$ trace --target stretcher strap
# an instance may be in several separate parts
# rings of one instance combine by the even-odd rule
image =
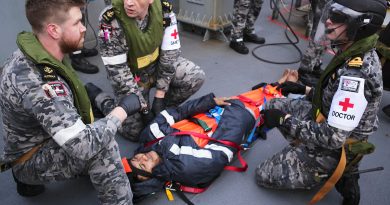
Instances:
[[[257,101],[257,102],[247,97],[242,95],[239,95],[237,96],[240,101],[245,102],[252,105],[257,107],[261,105],[262,101],[261,100]]]
[[[156,143],[165,138],[165,135],[164,137],[158,138],[155,139],[146,143],[145,143],[144,147],[148,147]]]
[[[197,194],[201,193],[207,190],[208,187],[204,188],[198,188],[192,187],[181,185],[180,184],[180,189],[184,192],[190,193]]]

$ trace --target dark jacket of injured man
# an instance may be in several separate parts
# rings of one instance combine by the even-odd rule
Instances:
[[[256,123],[253,113],[238,99],[222,98],[216,98],[212,93],[196,99],[191,100],[180,106],[175,108],[169,108],[161,112],[143,131],[140,137],[140,141],[144,144],[135,151],[135,155],[127,161],[132,169],[131,174],[127,174],[130,178],[135,199],[152,192],[159,191],[163,189],[165,182],[178,182],[183,185],[193,187],[207,187],[213,180],[217,178],[224,169],[232,160],[234,155],[238,150],[219,142],[210,141],[202,148],[195,142],[194,138],[189,135],[176,136],[174,133],[181,131],[172,127],[173,124],[184,119],[191,119],[192,116],[206,112],[215,107],[219,104],[223,110],[218,123],[218,126],[211,135],[212,138],[229,141],[239,145],[245,137],[250,134]],[[148,146],[144,146],[153,141],[163,137],[163,139]]]

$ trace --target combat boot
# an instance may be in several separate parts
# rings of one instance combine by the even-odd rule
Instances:
[[[355,174],[351,175],[343,175],[339,181],[337,182],[335,186],[337,191],[343,196],[343,205],[359,205],[360,197],[360,188],[358,183],[359,175],[360,174]]]
[[[382,111],[384,112],[386,116],[390,118],[390,104],[388,105],[384,107],[383,107]]]
[[[44,185],[31,185],[20,182],[15,176],[12,172],[15,183],[16,181],[17,187],[17,193],[22,196],[25,197],[31,197],[36,196],[44,192],[45,190],[45,189]]]
[[[243,41],[246,42],[250,42],[258,44],[264,44],[265,42],[265,38],[257,36],[256,34],[248,34],[244,33],[243,37]]]
[[[230,45],[229,44],[230,48],[231,48],[237,52],[241,54],[247,54],[249,53],[249,49],[247,48],[242,40],[241,41],[231,40]]]
[[[88,48],[82,48],[81,51],[82,56],[86,57],[90,57],[98,55],[98,50],[95,48],[90,48],[92,49]]]
[[[81,53],[77,54],[70,54],[71,64],[74,69],[81,72],[89,74],[93,74],[98,72],[99,70],[97,66],[92,64],[84,58],[83,54]]]

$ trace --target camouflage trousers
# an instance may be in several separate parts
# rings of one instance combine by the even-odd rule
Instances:
[[[32,158],[24,163],[13,167],[13,171],[17,179],[22,182],[29,184],[42,184],[76,178],[83,175],[88,175],[94,187],[98,193],[98,198],[101,204],[108,205],[116,205],[120,204],[127,205],[132,204],[132,200],[133,196],[128,178],[123,170],[123,166],[122,164],[118,146],[115,140],[113,140],[94,157],[86,161],[77,158],[69,155],[60,147],[53,140],[49,140],[40,148],[38,152],[34,154]]]
[[[310,37],[309,44],[302,57],[301,63],[298,69],[299,75],[299,81],[306,85],[310,86],[314,86],[318,81],[319,76],[321,72],[321,65],[322,61],[321,59],[324,52],[327,48],[326,46],[318,44],[313,40],[316,34],[317,28],[323,14],[325,6],[330,0],[312,0],[311,3],[312,8],[311,13],[312,19],[309,23],[313,24],[308,27],[314,28],[311,32]]]
[[[244,32],[248,34],[254,33],[255,31],[254,26],[255,22],[257,19],[261,10],[261,7],[263,3],[263,0],[235,0],[234,2],[233,21],[232,19],[233,28],[231,32],[231,39],[235,39],[234,40],[243,38],[243,36]]]
[[[201,88],[205,79],[205,74],[203,70],[197,65],[190,61],[182,57],[179,57],[177,62],[172,65],[176,68],[175,77],[171,80],[168,91],[165,95],[165,103],[167,107],[173,106],[177,106],[186,100]],[[138,141],[140,132],[142,131],[145,126],[143,123],[141,113],[137,113],[127,117],[121,128],[118,130],[119,134],[128,139],[132,141]],[[138,75],[140,78],[139,86],[141,86],[143,90],[142,92],[145,99],[149,102],[149,95],[151,88],[155,87],[156,81],[156,67],[158,66],[157,64],[151,68],[149,68],[144,72],[140,72]],[[104,114],[108,114],[114,107],[115,105],[111,103],[105,103],[111,105],[107,106],[104,106],[103,111]],[[101,102],[97,102],[97,104],[101,104]],[[152,104],[148,102],[149,106]]]
[[[310,86],[315,86],[317,83],[322,72],[323,71],[321,67],[322,63],[322,56],[327,47],[323,45],[315,43],[312,39],[311,41],[310,39],[309,44],[304,53],[299,67],[298,70],[298,80],[305,85]]]
[[[281,151],[275,154],[269,159],[268,159],[256,167],[256,181],[258,185],[269,188],[280,189],[310,189],[319,185],[326,180],[330,173],[334,170],[337,165],[338,159],[337,157],[339,153],[327,155],[311,147],[309,147],[303,143],[295,144],[291,143]],[[295,99],[285,98],[283,99],[274,99],[266,103],[266,109],[279,109],[291,114],[295,117],[302,120],[307,120],[311,118],[311,111],[312,107],[311,102],[301,99]],[[289,135],[287,130],[279,129],[288,142],[293,142],[294,136]]]

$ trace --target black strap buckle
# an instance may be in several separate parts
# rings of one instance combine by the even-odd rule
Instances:
[[[171,184],[173,189],[174,189],[180,198],[188,205],[194,205],[183,192],[180,187],[180,184],[178,183],[172,182]]]

